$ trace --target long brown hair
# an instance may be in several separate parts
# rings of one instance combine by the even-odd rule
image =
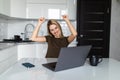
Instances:
[[[48,35],[54,37],[54,36],[50,31],[49,27],[51,27],[49,26],[53,24],[57,26],[58,26],[61,32],[61,37],[60,35],[61,39],[63,37],[63,33],[61,27],[61,26],[56,20],[52,19],[50,19],[47,24]]]

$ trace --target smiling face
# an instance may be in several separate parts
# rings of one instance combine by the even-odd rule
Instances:
[[[60,24],[55,20],[49,20],[47,24],[48,32],[49,35],[55,37],[55,38],[59,38],[63,37],[63,35]]]
[[[61,32],[59,28],[59,27],[54,24],[53,24],[49,26],[50,33],[56,38],[60,38],[61,36]]]

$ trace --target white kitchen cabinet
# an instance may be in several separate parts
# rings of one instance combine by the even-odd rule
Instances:
[[[77,7],[76,9],[77,5],[77,0],[67,0],[67,14],[68,14],[70,19],[75,20],[76,20],[76,11]]]
[[[0,0],[0,13],[11,17],[24,18],[26,18],[26,0]]]
[[[2,73],[10,67],[17,62],[17,46],[13,46],[15,47],[11,47],[6,49],[0,50],[0,75]]]
[[[22,59],[23,58],[36,58],[36,44],[19,44],[18,47],[18,60]]]
[[[47,50],[47,43],[37,43],[33,44],[19,44],[18,47],[18,60],[19,60],[23,58],[45,58],[45,57]]]
[[[64,4],[68,1],[66,0],[27,0],[27,3],[41,3],[39,4],[43,3],[47,4],[45,3],[56,4]]]
[[[36,58],[45,58],[47,51],[48,46],[47,43],[39,43],[37,44],[36,45]]]
[[[10,15],[10,0],[0,0],[0,13],[6,15]]]
[[[27,18],[38,18],[42,16],[43,16],[47,19],[53,18],[56,19],[61,19],[61,15],[65,12],[66,12],[66,5],[60,4],[27,4]]]
[[[70,19],[74,19],[75,21],[76,17],[76,0],[27,0],[27,10],[26,14],[27,18],[38,18],[42,16],[43,16],[47,19],[52,19],[50,18],[57,19],[62,19],[61,15],[66,14],[68,14]]]
[[[34,19],[38,19],[39,17],[43,16],[47,19],[52,19],[50,18],[57,19],[62,19],[61,15],[66,14],[68,14],[70,19],[75,20],[76,18],[76,0],[0,0],[0,13],[11,17],[20,18]]]
[[[24,18],[26,18],[26,0],[11,0],[10,3],[10,17]]]

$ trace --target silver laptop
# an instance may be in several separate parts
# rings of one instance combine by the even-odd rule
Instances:
[[[51,70],[56,72],[59,71],[73,68],[78,67],[84,65],[85,62],[89,52],[91,48],[91,45],[87,45],[85,46],[70,47],[67,47],[61,48],[59,56],[57,62],[46,63],[42,64],[43,66]]]

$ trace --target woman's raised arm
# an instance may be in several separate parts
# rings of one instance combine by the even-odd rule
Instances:
[[[77,34],[77,32],[75,28],[70,21],[67,15],[64,15],[62,16],[65,21],[67,24],[71,33],[72,34],[68,37],[68,41],[71,42],[76,38]]]
[[[46,38],[43,36],[38,36],[38,33],[42,24],[45,22],[45,18],[43,17],[42,17],[38,19],[38,23],[34,30],[30,39],[30,40],[40,42],[46,42]]]

